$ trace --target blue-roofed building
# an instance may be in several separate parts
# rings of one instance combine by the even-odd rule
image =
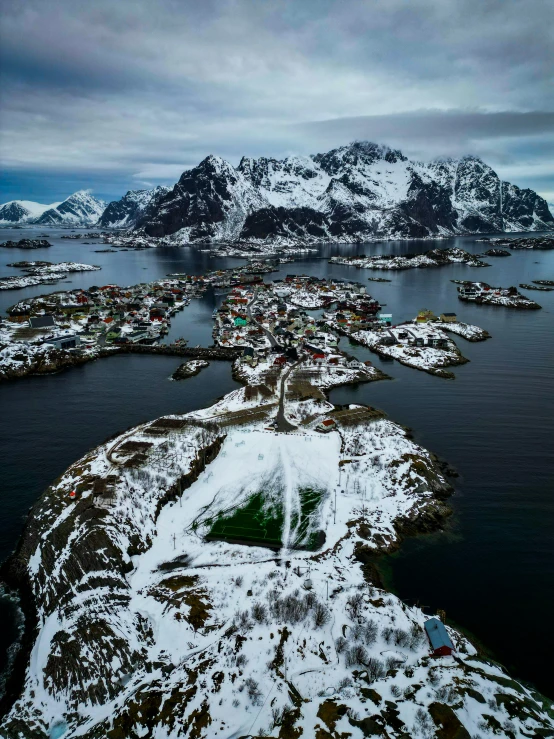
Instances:
[[[449,655],[456,650],[443,623],[438,618],[431,618],[424,623],[424,627],[426,632],[434,655],[440,656]]]

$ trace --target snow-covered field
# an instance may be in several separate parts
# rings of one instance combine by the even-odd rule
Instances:
[[[469,341],[481,341],[490,338],[490,334],[485,330],[477,326],[457,321],[447,322],[437,321],[439,322],[433,322],[433,326],[445,331],[453,333],[460,336]]]
[[[396,546],[404,524],[437,526],[449,512],[442,500],[451,490],[432,456],[408,438],[403,428],[382,417],[358,419],[369,410],[358,406],[339,413],[325,399],[287,402],[284,410],[290,420],[306,419],[294,431],[276,434],[268,425],[277,412],[277,391],[261,405],[246,386],[208,408],[183,416],[166,417],[130,430],[80,459],[46,492],[33,511],[15,564],[35,599],[37,626],[20,697],[0,727],[3,736],[126,737],[352,736],[436,736],[443,723],[455,728],[460,736],[487,736],[493,732],[519,737],[554,728],[543,699],[507,676],[500,667],[482,659],[460,632],[447,628],[457,650],[455,657],[432,657],[422,626],[427,616],[383,590],[371,564],[371,555]],[[336,429],[324,435],[315,430],[321,421],[336,416]]]

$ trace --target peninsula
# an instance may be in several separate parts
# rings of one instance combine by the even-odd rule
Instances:
[[[131,429],[102,445],[71,466],[44,494],[31,511],[20,545],[3,570],[4,580],[22,596],[27,626],[4,701],[6,712],[0,730],[9,736],[40,737],[56,728],[56,736],[126,737],[194,730],[194,736],[286,736],[341,736],[412,736],[449,724],[464,738],[485,727],[507,726],[516,733],[547,732],[554,726],[548,702],[488,660],[458,631],[385,591],[372,561],[380,553],[395,550],[403,536],[440,527],[450,511],[444,500],[452,492],[441,463],[380,411],[364,405],[333,406],[324,391],[345,381],[374,380],[384,376],[372,367],[330,367],[309,362],[306,348],[288,362],[261,356],[254,365],[245,354],[234,371],[246,384],[210,407],[187,414],[166,416]],[[252,315],[259,313],[267,295],[255,293],[246,305]],[[277,342],[277,336],[259,320],[259,342]],[[224,340],[224,317],[218,317],[218,337]],[[442,642],[432,635],[440,624]]]

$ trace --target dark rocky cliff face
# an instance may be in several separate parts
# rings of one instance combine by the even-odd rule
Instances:
[[[239,225],[241,227],[252,200],[261,202],[254,190],[244,179],[240,172],[220,158],[209,156],[193,169],[184,173],[176,185],[147,211],[139,223],[150,236],[163,236],[172,234],[182,229],[188,229],[189,241],[209,241],[218,235],[217,225],[222,224],[225,232],[222,236],[237,236],[233,210],[244,215]]]
[[[474,157],[423,164],[409,161],[401,152],[367,142],[356,142],[323,154],[279,160],[263,157],[258,160],[243,158],[236,169],[218,157],[208,157],[195,168],[184,173],[173,189],[147,207],[137,224],[148,236],[161,237],[176,234],[182,243],[280,240],[285,241],[359,241],[374,237],[409,237],[502,231],[554,229],[554,219],[545,201],[534,192],[503,183],[488,165]]]
[[[267,207],[254,212],[247,217],[239,238],[246,241],[251,239],[262,240],[280,237],[294,237],[299,239],[306,238],[324,239],[328,233],[328,221],[324,214],[309,208],[296,208],[288,209],[281,207]]]
[[[546,224],[553,224],[553,217],[549,210],[547,202],[533,191],[529,189],[523,189],[506,182],[502,182],[502,209],[504,222],[507,223],[513,222],[520,223],[525,229],[534,230],[536,219]]]
[[[428,233],[437,233],[440,227],[451,232],[455,232],[457,224],[457,214],[452,204],[452,194],[450,190],[435,181],[425,183],[418,174],[414,171],[408,191],[408,197],[401,207],[402,211],[408,215],[415,224],[419,224]]]

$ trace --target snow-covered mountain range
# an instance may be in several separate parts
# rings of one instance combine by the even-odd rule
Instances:
[[[283,160],[243,158],[237,168],[219,157],[209,156],[196,167],[184,173],[173,189],[146,209],[137,226],[151,236],[172,236],[181,242],[258,241],[270,240],[295,241],[355,241],[378,237],[422,237],[436,235],[553,229],[554,219],[545,200],[534,192],[502,181],[492,169],[478,158],[444,159],[428,163],[411,161],[399,151],[367,142],[356,142],[322,154],[306,157],[290,157]]]
[[[96,198],[86,191],[78,191],[62,202],[45,205],[30,201],[12,201],[0,206],[0,225],[23,224],[36,224],[48,226],[57,225],[95,225],[106,208],[106,203]]]
[[[172,188],[159,187],[149,190],[130,191],[122,198],[107,205],[84,191],[76,193],[63,202],[47,206],[25,201],[13,201],[0,207],[0,224],[33,223],[44,225],[94,225],[104,228],[134,228],[151,237],[169,237],[177,243],[350,242],[386,237],[418,237],[510,231],[554,230],[554,218],[546,201],[535,192],[501,180],[493,169],[476,157],[468,156],[458,159],[442,159],[427,163],[410,160],[399,151],[369,142],[354,142],[323,154],[290,157],[280,160],[262,157],[258,159],[243,157],[237,168],[218,156],[208,156],[198,166],[186,171]]]

